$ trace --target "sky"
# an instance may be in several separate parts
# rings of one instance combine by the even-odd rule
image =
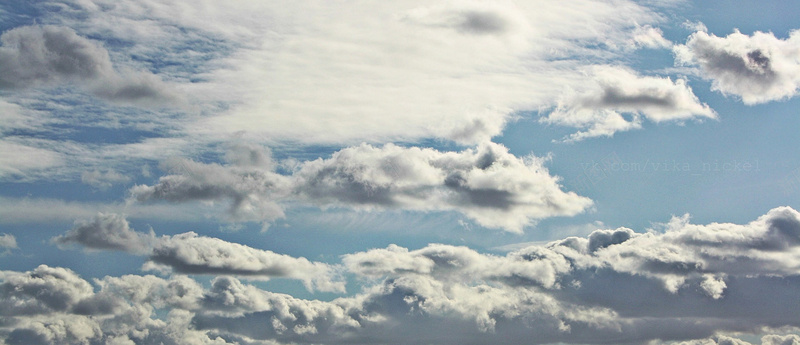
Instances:
[[[798,1],[646,1],[642,0],[500,1],[11,0],[0,3],[0,342],[15,344],[605,344],[755,345],[800,344],[800,149],[800,30]]]

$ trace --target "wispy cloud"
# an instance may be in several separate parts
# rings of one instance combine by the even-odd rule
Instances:
[[[701,103],[684,79],[673,80],[666,77],[642,76],[630,69],[616,66],[594,66],[588,74],[591,82],[578,89],[569,89],[559,98],[558,105],[546,116],[539,120],[544,123],[575,127],[583,130],[569,136],[564,140],[577,141],[592,137],[603,136],[612,136],[617,132],[641,128],[643,119],[658,122],[708,118],[716,119],[717,115],[708,105]]]

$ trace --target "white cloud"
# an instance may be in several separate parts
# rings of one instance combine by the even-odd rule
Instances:
[[[712,89],[727,95],[738,95],[745,104],[755,104],[794,97],[800,88],[800,61],[796,58],[800,52],[800,31],[792,31],[787,39],[778,39],[772,33],[756,32],[752,35],[744,35],[737,30],[723,38],[702,31],[696,32],[689,37],[686,44],[674,47],[677,63],[699,65],[703,77],[712,81]]]
[[[716,113],[707,105],[700,102],[684,79],[678,79],[674,81],[667,77],[641,76],[628,68],[612,66],[594,66],[589,73],[591,81],[579,89],[569,89],[560,97],[554,110],[540,120],[540,122],[578,128],[583,130],[564,138],[570,142],[598,136],[612,136],[617,132],[640,128],[643,118],[657,123],[667,121],[683,121],[691,119],[716,118]]]
[[[175,272],[187,274],[231,275],[265,279],[272,277],[284,277],[302,280],[309,290],[344,292],[344,282],[336,280],[334,269],[326,264],[310,261],[304,258],[296,258],[214,238],[202,236],[190,232],[169,237],[162,237],[154,247],[152,252],[149,256],[149,260],[157,265],[146,264],[146,267],[158,267],[158,265],[165,265]]]
[[[674,345],[754,345],[747,341],[739,339],[733,336],[718,335],[711,338],[687,341],[678,343],[671,343]],[[776,334],[769,334],[761,337],[760,345],[800,345],[800,336],[793,334],[780,335]]]
[[[117,250],[147,256],[149,260],[144,267],[149,270],[172,271],[183,274],[230,275],[249,277],[255,279],[268,279],[272,277],[282,277],[301,280],[311,290],[344,292],[344,282],[338,278],[334,268],[324,263],[312,262],[304,258],[297,258],[205,236],[198,236],[194,231],[172,236],[157,237],[152,231],[148,234],[134,231],[123,215],[99,213],[90,221],[77,221],[74,227],[65,234],[52,238],[51,242],[61,245],[80,245],[90,250]]]
[[[277,140],[298,140],[315,143],[346,143],[391,141],[435,137],[473,144],[498,135],[517,111],[534,110],[551,103],[556,94],[551,85],[580,84],[583,80],[576,71],[581,62],[568,59],[577,55],[616,54],[617,47],[626,45],[638,25],[658,21],[657,15],[632,2],[618,2],[613,5],[597,1],[587,1],[568,6],[555,2],[540,2],[535,5],[494,2],[423,3],[403,2],[341,5],[296,2],[269,9],[266,13],[275,18],[272,34],[262,36],[254,47],[248,46],[225,60],[226,67],[209,73],[205,92],[235,100],[237,104],[228,111],[201,122],[194,129],[207,136],[244,131],[253,137],[265,136]],[[601,53],[584,47],[599,40],[606,44]],[[289,16],[296,6],[302,9],[303,16]],[[550,63],[553,57],[564,58],[561,63]],[[218,84],[232,86],[221,92]],[[626,11],[625,19],[618,16],[619,11]]]
[[[792,344],[800,340],[796,334],[767,334],[768,329],[799,327],[795,312],[800,306],[800,212],[781,206],[747,224],[713,223],[705,225],[690,224],[687,217],[676,217],[661,230],[638,234],[629,229],[598,230],[585,237],[570,237],[541,246],[527,247],[502,256],[480,253],[466,247],[434,244],[413,251],[395,245],[346,255],[342,259],[345,271],[365,284],[362,293],[329,301],[307,300],[268,291],[227,276],[213,278],[207,288],[186,276],[174,275],[167,279],[150,276],[107,277],[94,281],[99,290],[67,269],[41,266],[30,272],[0,271],[0,293],[3,316],[13,321],[14,328],[0,325],[0,336],[10,343],[22,339],[53,339],[57,341],[130,341],[150,343],[185,337],[195,343],[230,341],[297,343],[372,343],[441,342],[612,343],[679,342],[684,345],[715,344],[750,344],[727,334],[766,333],[762,338],[763,345]],[[188,233],[161,239],[164,250],[176,253],[168,258],[201,267],[205,273],[243,271],[282,270],[303,280],[313,275],[307,261]],[[155,319],[156,312],[169,317]]]
[[[205,164],[178,158],[163,162],[161,168],[170,171],[171,175],[162,176],[155,186],[137,185],[129,189],[132,197],[141,202],[164,200],[172,202],[203,201],[217,201],[230,202],[228,217],[234,221],[270,221],[284,217],[283,208],[275,202],[284,194],[288,184],[287,178],[272,171],[272,166],[253,166],[248,163],[241,166],[235,165]],[[241,161],[233,160],[241,165]]]
[[[17,178],[22,179],[26,179],[35,174],[43,170],[64,164],[66,160],[62,154],[49,150],[35,147],[16,142],[11,140],[0,138],[0,177],[13,179]]]
[[[510,154],[504,146],[492,142],[459,152],[441,152],[433,149],[405,148],[390,144],[380,147],[365,144],[336,151],[331,158],[302,162],[291,176],[277,175],[271,164],[259,165],[236,163],[228,165],[206,164],[185,160],[168,161],[163,168],[170,168],[172,174],[160,178],[158,184],[151,186],[138,185],[131,189],[132,198],[140,202],[163,200],[174,202],[197,201],[227,201],[231,203],[229,215],[233,220],[268,222],[284,216],[280,202],[300,201],[323,207],[349,207],[359,209],[388,209],[457,211],[485,226],[518,232],[536,220],[556,216],[570,216],[581,212],[591,205],[591,200],[571,192],[562,191],[557,178],[549,174],[541,159],[532,156],[522,159]],[[244,156],[268,161],[267,156],[252,156],[248,152],[261,152],[251,146]]]
[[[694,32],[708,32],[708,29],[705,24],[700,21],[694,22],[687,20],[680,25],[684,28],[685,28]]]
[[[633,33],[632,45],[635,47],[642,47],[654,49],[659,48],[668,48],[672,47],[672,43],[664,38],[661,30],[648,25],[645,25],[637,28]]]

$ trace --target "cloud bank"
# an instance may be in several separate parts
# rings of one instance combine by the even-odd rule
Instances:
[[[540,246],[531,246],[503,255],[481,253],[467,247],[433,244],[413,251],[396,245],[342,256],[343,270],[366,283],[362,293],[329,301],[307,300],[259,289],[225,273],[259,272],[246,266],[271,261],[299,272],[308,262],[192,234],[163,238],[158,245],[180,254],[163,256],[188,262],[199,257],[217,275],[206,288],[175,270],[170,277],[140,276],[105,277],[88,283],[69,269],[43,266],[28,272],[3,271],[0,275],[1,313],[12,323],[0,327],[0,333],[8,343],[37,340],[47,342],[100,342],[119,338],[142,344],[181,336],[208,343],[404,343],[415,340],[430,343],[485,343],[495,341],[546,343],[562,342],[626,344],[675,341],[684,344],[750,344],[727,334],[736,332],[755,333],[800,326],[795,314],[800,302],[800,213],[788,207],[777,208],[747,224],[715,223],[699,225],[689,223],[687,216],[674,218],[661,229],[638,233],[626,228],[597,230],[586,237],[570,237]],[[777,334],[764,336],[761,344],[792,344],[799,340],[796,335]],[[168,313],[165,319],[154,318],[158,310]],[[97,247],[97,241],[84,241]]]
[[[556,216],[570,216],[581,212],[592,204],[591,200],[571,192],[562,191],[557,178],[549,174],[540,157],[519,158],[509,153],[507,148],[499,144],[485,143],[475,148],[457,152],[443,152],[426,148],[406,148],[390,144],[379,147],[366,144],[342,149],[328,158],[302,162],[289,177],[275,173],[271,164],[249,162],[252,157],[257,161],[269,161],[260,149],[252,147],[229,156],[229,165],[206,164],[185,160],[167,161],[166,166],[173,174],[161,177],[154,186],[137,185],[130,189],[132,198],[140,202],[163,201],[178,202],[208,200],[231,202],[229,216],[235,220],[257,220],[270,221],[284,216],[280,202],[299,201],[322,207],[346,207],[358,209],[388,209],[434,211],[457,211],[484,226],[518,232],[536,220]]]
[[[65,234],[51,238],[52,242],[59,245],[78,245],[90,250],[108,250],[123,251],[148,257],[143,269],[184,274],[207,275],[229,275],[266,280],[272,277],[279,277],[302,280],[309,290],[332,291],[344,292],[344,283],[338,279],[334,268],[326,264],[310,261],[304,258],[297,258],[205,236],[200,236],[193,232],[157,237],[152,231],[148,234],[138,232],[132,229],[124,216],[116,214],[104,214],[100,213],[90,221],[77,221],[75,226]]]

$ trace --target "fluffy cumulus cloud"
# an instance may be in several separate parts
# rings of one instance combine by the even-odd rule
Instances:
[[[725,94],[739,96],[745,104],[754,104],[794,97],[800,88],[800,31],[792,31],[787,39],[776,38],[773,33],[756,32],[751,35],[742,34],[738,30],[722,38],[702,31],[692,34],[685,45],[675,47],[676,60],[680,63],[699,66],[702,76],[712,81],[712,88]]]
[[[16,28],[3,33],[0,37],[2,44],[0,50],[0,89],[15,89],[67,82],[77,83],[86,87],[98,96],[114,101],[131,102],[163,101],[173,98],[172,91],[155,75],[144,72],[119,72],[114,69],[107,50],[97,43],[80,36],[72,28],[56,26],[27,26]]]
[[[570,142],[598,136],[612,136],[617,132],[641,128],[643,119],[658,123],[669,121],[683,121],[691,119],[715,119],[718,115],[707,105],[700,102],[684,79],[673,80],[667,77],[641,76],[627,68],[615,66],[595,66],[589,73],[591,82],[578,89],[569,89],[559,98],[558,105],[546,116],[539,120],[544,123],[574,127],[582,130],[565,138]]]
[[[283,208],[275,202],[285,194],[288,184],[287,177],[277,174],[269,156],[262,148],[248,147],[244,149],[238,148],[232,149],[228,156],[230,164],[224,165],[214,163],[206,164],[184,159],[174,158],[161,163],[161,168],[172,173],[160,178],[157,184],[152,186],[138,185],[131,188],[130,193],[135,200],[142,202],[161,200],[172,202],[205,201],[229,202],[229,219],[235,221],[270,221],[284,216]]]
[[[147,256],[148,260],[144,269],[185,274],[208,275],[232,275],[264,280],[274,277],[281,277],[302,280],[309,290],[334,291],[344,292],[344,283],[339,277],[334,267],[318,262],[312,262],[304,258],[297,258],[205,236],[200,236],[193,232],[189,232],[172,236],[164,236],[156,237],[152,230],[148,234],[134,231],[123,215],[113,214],[99,214],[91,220],[76,222],[75,226],[65,234],[52,238],[52,242],[61,245],[78,245],[90,250],[110,250],[123,251]]]
[[[218,276],[205,286],[177,272],[166,278],[130,275],[97,279],[91,284],[68,269],[42,266],[28,272],[4,271],[0,273],[0,301],[5,322],[0,327],[0,334],[9,343],[96,343],[116,341],[127,343],[348,343],[488,343],[497,341],[535,343],[672,343],[685,345],[714,344],[751,344],[729,334],[762,333],[762,345],[795,344],[800,340],[797,335],[770,331],[800,326],[795,314],[800,306],[800,213],[788,207],[777,208],[747,224],[715,223],[703,225],[691,224],[686,217],[677,217],[660,229],[640,233],[627,228],[597,230],[586,237],[570,237],[543,245],[528,247],[502,255],[482,253],[466,247],[432,244],[414,251],[394,245],[343,256],[343,269],[365,284],[361,293],[328,301],[302,299],[261,289],[229,275]],[[214,269],[250,270],[249,265],[289,260],[289,270],[303,270],[302,263],[216,240],[190,234],[170,237],[164,245],[182,252],[185,259],[208,257]],[[202,255],[199,248],[212,248]]]
[[[519,158],[509,153],[507,148],[499,144],[487,143],[459,152],[445,152],[424,148],[407,148],[389,144],[380,147],[364,144],[339,150],[329,158],[298,163],[296,170],[289,176],[276,174],[271,164],[254,163],[269,160],[255,148],[229,155],[229,165],[207,164],[183,160],[167,162],[173,174],[162,177],[155,186],[138,185],[131,189],[132,198],[141,202],[161,200],[177,202],[206,200],[231,202],[230,216],[235,220],[271,220],[284,215],[278,201],[300,201],[324,207],[350,207],[358,209],[388,209],[457,211],[485,226],[519,232],[535,220],[555,216],[570,216],[581,212],[591,205],[591,200],[562,190],[557,178],[549,174],[540,157]]]

